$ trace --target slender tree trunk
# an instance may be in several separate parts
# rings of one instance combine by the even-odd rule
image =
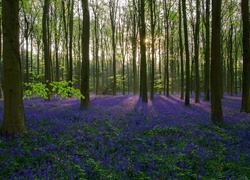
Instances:
[[[56,58],[55,56],[56,66],[56,78],[57,79],[55,79],[58,83],[60,79],[59,74],[59,58],[58,54],[59,48],[59,36],[57,28],[58,28],[57,25],[57,21],[53,24],[55,25],[54,29],[55,27],[55,38],[54,36],[55,40],[54,38],[55,44],[55,54]],[[57,15],[55,10],[55,18],[57,18]]]
[[[97,11],[98,11],[98,6],[97,2],[95,2],[96,4],[95,8],[93,8],[94,18],[94,24],[95,40],[95,63],[96,79],[96,83],[95,94],[98,95],[100,90],[99,89],[99,68],[100,70],[99,65],[99,15]]]
[[[30,38],[31,38],[30,42],[31,40],[30,54],[30,70],[33,74],[33,36],[32,33]]]
[[[195,36],[195,67],[195,103],[199,103],[200,101],[200,83],[199,66],[199,43],[200,27],[199,29],[200,23],[200,0],[196,0],[196,19]]]
[[[149,0],[150,14],[151,33],[151,53],[152,57],[151,74],[151,82],[150,95],[150,99],[153,100],[154,98],[154,84],[155,68],[155,23],[156,25],[155,18],[156,20],[155,13],[155,0]]]
[[[204,81],[204,99],[205,101],[209,101],[210,99],[210,66],[210,0],[206,0],[206,19],[205,23],[206,33],[206,40],[205,57],[205,64]]]
[[[5,86],[4,84],[4,113],[2,129],[1,129],[3,133],[9,135],[21,131],[23,131],[25,127],[24,122],[24,110],[22,98],[22,91],[21,68],[21,64],[19,38],[19,1],[13,0],[2,0],[3,34],[3,54],[4,70],[3,68]]]
[[[69,30],[69,68],[68,77],[69,83],[69,87],[72,87],[73,79],[73,29],[74,23],[73,19],[74,13],[74,0],[71,0],[71,8],[70,13]],[[69,95],[70,96],[71,96],[70,92]]]
[[[26,66],[26,82],[29,83],[29,51],[28,47],[29,43],[28,39],[29,40],[28,36],[29,32],[28,34],[29,30],[29,23],[26,17],[25,18],[25,26],[26,24],[25,33],[26,48],[25,52],[26,54],[25,60],[26,58],[26,64],[25,62]]]
[[[165,44],[164,50],[165,48],[165,70],[164,75],[165,73],[164,82],[165,86],[163,87],[165,87],[164,92],[167,97],[169,96],[169,86],[170,82],[169,77],[169,38],[170,40],[169,33],[169,28],[170,24],[169,19],[169,14],[170,8],[167,8],[167,2],[168,1],[164,0],[164,8],[166,12],[165,13],[165,42],[164,46]]]
[[[65,39],[64,45],[64,49],[65,47],[64,52],[66,53],[65,56],[65,63],[67,75],[66,76],[67,81],[69,81],[69,52],[68,43],[69,45],[68,40],[68,31],[66,18],[65,5],[65,1],[63,0],[61,1],[62,7],[62,16],[63,20],[64,34],[64,41]],[[62,71],[62,75],[64,74]],[[63,80],[63,77],[62,78]]]
[[[125,29],[123,25],[120,29],[121,36],[120,41],[121,52],[122,60],[122,94],[125,95],[125,55],[126,57],[125,53],[125,49],[127,49],[127,39],[125,38],[124,37],[124,31]],[[125,18],[124,21],[125,23]],[[126,39],[126,41],[124,40]]]
[[[43,38],[44,52],[45,70],[45,80],[47,91],[47,100],[50,100],[50,89],[51,75],[50,71],[51,72],[50,68],[51,64],[50,60],[49,43],[48,31],[49,27],[48,26],[49,12],[50,0],[45,0],[43,12],[42,26],[43,34]]]
[[[116,3],[115,0],[110,0],[110,16],[111,24],[112,38],[112,42],[113,58],[113,95],[116,96],[116,37],[115,39],[116,31],[116,25],[115,20],[116,22],[116,16],[117,6],[118,0]]]
[[[181,94],[180,99],[183,100],[184,98],[184,66],[183,53],[183,49],[182,34],[182,20],[181,13],[182,15],[181,10],[181,0],[179,0],[179,8],[178,6],[179,12],[179,42],[180,50],[181,66]]]
[[[186,0],[182,0],[183,19],[184,24],[184,28],[185,44],[186,60],[186,87],[185,100],[185,104],[186,106],[190,105],[190,61],[188,40],[188,31],[187,24],[186,7]]]
[[[231,21],[231,26],[229,36],[229,91],[231,92],[229,92],[231,96],[233,96],[234,84],[234,67],[233,52],[233,24]]]
[[[81,107],[83,108],[87,108],[90,104],[89,84],[89,50],[90,32],[90,20],[89,9],[88,0],[82,0],[83,18],[83,25],[82,44],[82,62],[81,81],[81,91],[82,95],[86,98],[81,98]]]
[[[40,53],[41,45],[40,44],[41,40],[39,37],[37,40],[37,75],[41,74],[40,73]]]
[[[243,40],[242,38],[243,46],[243,73],[242,78],[243,82],[242,89],[242,98],[241,111],[249,113],[250,111],[250,82],[249,84],[250,78],[250,57],[249,50],[250,52],[249,35],[250,30],[249,15],[249,0],[242,0],[241,3],[242,16],[243,26]]]
[[[161,68],[162,66],[161,59],[162,61],[161,56],[161,38],[159,38],[158,43],[159,57],[159,65],[158,63],[159,67],[158,65],[159,71],[159,93],[161,96],[162,90],[162,72]],[[161,32],[160,22],[159,24],[158,31]]]
[[[135,12],[132,16],[133,20],[132,19],[133,23],[132,38],[132,47],[133,63],[133,93],[134,95],[138,93],[138,85],[137,68],[136,62],[137,52],[137,23],[136,14]],[[133,3],[134,7],[136,6],[135,1],[136,0],[133,0]]]
[[[222,0],[212,0],[212,41],[211,48],[212,46],[211,53],[211,118],[214,123],[222,123],[223,121],[222,107],[221,98],[221,86],[222,88],[221,79],[221,73],[222,69],[221,62],[221,4]]]
[[[144,0],[140,0],[140,35],[140,42],[141,60],[141,92],[142,102],[148,102],[147,91],[147,72],[146,55],[146,41],[145,43],[146,37],[146,31],[145,18],[145,14],[144,7],[145,9],[145,4]]]
[[[234,46],[235,51],[234,56],[235,61],[234,72],[235,73],[234,76],[234,93],[237,94],[238,94],[238,51],[239,47],[238,47],[237,32],[235,27],[235,33],[234,37],[235,45],[234,43],[235,48]]]
[[[105,55],[104,42],[103,44],[104,39],[103,35],[104,36],[102,32],[101,34],[101,69],[102,75],[101,73],[102,79],[102,93],[107,93],[103,91],[105,91],[104,83],[105,81],[105,76],[107,76],[104,72],[104,67]]]

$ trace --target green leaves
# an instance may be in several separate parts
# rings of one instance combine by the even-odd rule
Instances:
[[[85,97],[81,94],[80,90],[75,88],[71,86],[69,86],[69,84],[73,85],[73,83],[72,82],[62,81],[60,82],[52,82],[49,84],[51,88],[51,90],[49,90],[46,86],[46,84],[40,82],[36,83],[24,83],[25,89],[23,99],[28,98],[28,99],[33,96],[36,97],[43,97],[46,99],[48,99],[49,95],[48,93],[52,93],[55,97],[60,97],[61,100],[65,98],[71,99],[69,98],[72,96],[73,96],[79,99]]]

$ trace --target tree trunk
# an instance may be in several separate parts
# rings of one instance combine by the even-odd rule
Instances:
[[[222,86],[221,81],[221,70],[222,72],[221,65],[221,14],[221,0],[212,0],[212,29],[211,58],[211,120],[215,123],[222,123],[223,121],[222,107],[221,98],[221,90]]]
[[[68,40],[68,31],[66,18],[65,5],[65,1],[63,0],[61,1],[62,7],[62,16],[63,20],[64,34],[64,41],[65,39],[64,46],[64,51],[66,51],[65,60],[64,58],[65,62],[66,70],[67,74],[66,79],[69,80],[69,55]],[[64,73],[62,71],[62,77]],[[62,78],[63,80],[63,77]]]
[[[29,30],[29,23],[25,15],[25,24],[26,26],[25,31],[24,35],[25,34],[26,45],[26,49],[25,51],[26,55],[25,60],[26,58],[26,64],[25,62],[26,66],[26,83],[29,83],[29,51],[28,47],[29,43],[28,39],[29,40],[28,36],[29,32],[28,34]]]
[[[99,68],[100,70],[99,65],[99,15],[98,11],[99,5],[97,3],[99,2],[94,2],[96,3],[93,8],[94,20],[94,24],[95,40],[95,60],[96,82],[95,81],[96,86],[95,90],[95,94],[98,95],[100,90],[99,89]]]
[[[234,92],[237,96],[238,92],[238,49],[239,51],[237,36],[237,31],[236,29],[238,28],[235,28],[235,31],[234,40],[235,38],[234,43],[235,41],[234,47],[235,51],[234,55],[235,65],[234,69],[235,67],[234,71],[235,75],[234,73]]]
[[[233,52],[233,22],[231,22],[231,27],[229,31],[230,31],[229,36],[229,90],[230,96],[233,96],[234,84],[234,67]]]
[[[196,20],[195,35],[194,40],[195,38],[195,103],[199,103],[200,101],[200,83],[199,66],[199,37],[200,27],[199,29],[200,23],[200,0],[196,0]]]
[[[43,36],[44,52],[45,70],[45,80],[47,91],[47,95],[46,99],[49,100],[50,100],[50,84],[51,80],[50,65],[51,67],[50,60],[49,45],[48,28],[49,28],[48,26],[49,12],[50,0],[45,0],[43,12],[42,24]]]
[[[150,17],[151,33],[151,53],[152,57],[151,74],[151,82],[150,95],[150,99],[153,100],[154,98],[154,84],[155,68],[155,29],[156,19],[155,15],[156,17],[155,10],[155,0],[149,0],[150,13]]]
[[[116,11],[118,0],[116,3],[115,0],[110,0],[109,4],[110,6],[110,16],[111,24],[112,38],[112,42],[113,58],[113,95],[116,96],[116,40],[115,36],[116,32]]]
[[[144,13],[145,4],[144,0],[140,0],[140,42],[141,60],[141,92],[142,102],[148,102],[147,91],[147,72],[146,55],[146,41],[145,43],[146,37],[146,33],[145,16],[145,11]]]
[[[1,100],[3,98],[2,89],[2,74],[3,76],[2,69],[2,62],[0,57],[0,98]],[[2,56],[2,21],[0,17],[0,56],[1,58]]]
[[[59,31],[60,33],[60,31],[56,29],[57,27],[57,19],[55,23],[54,22],[55,27],[54,26],[55,30],[55,38],[54,36],[55,40],[54,38],[55,46],[55,54],[56,58],[55,56],[56,66],[56,77],[55,79],[58,83],[60,79],[59,74],[59,58],[58,54],[59,48],[59,37],[60,37],[58,33]],[[55,16],[53,17],[57,18],[57,15],[55,10]]]
[[[186,11],[186,0],[182,0],[183,19],[184,24],[184,28],[185,44],[186,60],[186,89],[185,100],[185,104],[186,106],[190,105],[190,60],[189,53],[188,36],[187,20]]]
[[[82,95],[86,98],[81,98],[81,107],[83,108],[87,108],[90,104],[89,84],[89,50],[90,32],[90,20],[89,9],[88,0],[82,0],[83,18],[83,25],[82,44],[82,62],[81,81],[81,91]]]
[[[162,92],[162,70],[161,69],[162,65],[161,60],[162,60],[161,55],[161,38],[158,39],[158,43],[159,57],[159,62],[158,66],[159,70],[159,84],[158,82],[159,87],[158,89],[160,96]],[[161,32],[160,22],[159,24],[158,31]]]
[[[3,0],[2,3],[3,30],[3,50],[4,72],[4,83],[5,81],[4,90],[4,115],[2,128],[2,132],[7,135],[15,133],[21,131],[23,131],[25,127],[24,122],[24,110],[22,98],[22,91],[21,68],[21,63],[19,41],[19,1],[13,0]]]
[[[205,101],[209,101],[210,99],[210,66],[210,0],[206,0],[206,19],[205,23],[206,33],[206,40],[205,57],[205,61],[204,84],[204,99]]]
[[[180,99],[183,100],[184,98],[184,66],[183,53],[183,49],[182,34],[182,25],[181,10],[181,0],[179,0],[179,5],[178,9],[179,13],[179,42],[180,50],[181,66],[181,94]]]
[[[68,77],[69,83],[69,87],[72,87],[73,79],[73,28],[74,22],[73,18],[74,14],[74,0],[71,0],[71,8],[70,13],[69,30],[69,68]],[[71,95],[71,93],[69,93],[69,98]]]
[[[249,0],[242,0],[241,3],[242,14],[243,28],[243,40],[242,38],[243,46],[243,73],[242,78],[243,82],[242,89],[242,98],[241,111],[249,113],[250,111],[250,94],[249,96],[250,90],[250,83],[249,85],[250,77],[250,58],[249,51],[250,47],[249,42],[249,33],[250,29],[249,16]]]
[[[134,11],[133,18],[133,22],[132,39],[132,47],[133,63],[133,93],[134,95],[138,93],[138,85],[137,68],[136,62],[137,52],[137,21],[136,17],[137,17],[135,12]],[[133,3],[134,7],[136,6],[135,1],[136,0],[133,0]]]
[[[164,46],[165,52],[165,68],[164,73],[165,75],[164,80],[165,88],[164,92],[167,97],[169,96],[169,83],[170,85],[169,78],[169,38],[170,40],[169,33],[169,15],[170,7],[168,10],[167,5],[167,4],[166,0],[164,0],[165,12],[166,10],[165,19],[165,48]]]
[[[40,73],[40,54],[41,44],[40,46],[41,42],[41,39],[39,38],[37,38],[37,75],[41,74]]]

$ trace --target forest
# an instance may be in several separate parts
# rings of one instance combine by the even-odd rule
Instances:
[[[249,0],[102,0],[0,0],[0,7],[0,179],[176,179],[250,179],[250,33]]]

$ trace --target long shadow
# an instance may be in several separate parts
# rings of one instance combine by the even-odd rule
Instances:
[[[91,101],[91,106],[94,107],[101,107],[103,105],[107,106],[111,108],[115,106],[120,106],[118,105],[124,104],[122,103],[128,99],[126,98],[130,98],[129,97],[128,95],[110,96],[104,95],[106,96],[95,96]]]
[[[152,102],[153,110],[157,113],[155,114],[159,114],[159,118],[169,122],[166,124],[175,125],[189,123],[195,123],[208,122],[210,118],[210,114],[206,104],[202,103],[194,104],[189,105],[191,106],[186,106],[184,105],[184,101],[180,100],[177,96],[172,96],[166,97],[162,95],[157,95],[153,101]]]

